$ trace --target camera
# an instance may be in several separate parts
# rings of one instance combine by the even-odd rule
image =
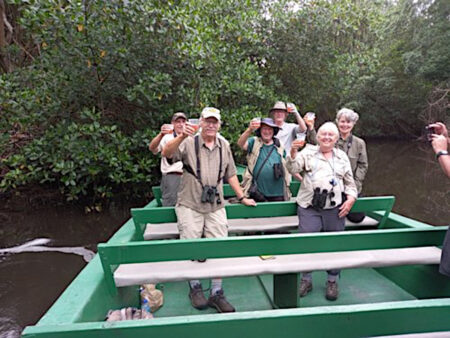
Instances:
[[[248,191],[249,197],[253,199],[257,202],[263,202],[267,201],[265,197],[258,189],[258,188],[257,184],[253,182],[250,187]]]
[[[318,211],[323,209],[325,207],[326,201],[328,195],[328,191],[327,189],[323,189],[321,192],[320,188],[315,188],[314,191],[312,202],[312,207],[316,210]]]
[[[202,190],[201,201],[203,203],[207,203],[214,204],[214,202],[217,195],[217,204],[221,204],[221,202],[218,190],[217,190],[216,186],[213,186],[205,185]]]
[[[431,142],[432,140],[431,135],[434,134],[435,134],[435,128],[433,127],[425,126],[424,131],[424,137],[427,141]]]
[[[283,173],[282,164],[280,163],[276,163],[274,164],[273,165],[274,179],[277,180],[282,177],[283,177]]]

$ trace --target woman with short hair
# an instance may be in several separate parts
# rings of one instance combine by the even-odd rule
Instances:
[[[339,138],[336,143],[336,147],[344,151],[349,158],[356,186],[358,191],[358,195],[361,195],[362,188],[365,177],[368,170],[368,159],[365,141],[352,133],[354,127],[359,118],[359,114],[352,110],[347,108],[342,108],[337,112],[336,123],[339,130]],[[346,217],[351,221],[357,223],[361,222],[365,218],[365,213],[351,213]]]
[[[339,132],[335,124],[331,122],[327,122],[320,127],[317,133],[318,146],[308,145],[299,153],[298,148],[302,145],[299,140],[294,141],[286,162],[290,174],[300,173],[304,177],[296,199],[298,205],[297,212],[299,219],[299,229],[300,233],[343,231],[345,227],[345,217],[351,209],[357,197],[357,189],[354,181],[350,163],[345,152],[335,147],[339,136]],[[329,270],[326,292],[326,299],[331,300],[336,300],[338,296],[337,280],[340,270]],[[302,273],[300,288],[300,297],[306,296],[312,289],[312,273]]]

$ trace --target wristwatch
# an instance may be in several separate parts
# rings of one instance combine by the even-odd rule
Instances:
[[[240,198],[238,198],[238,201],[241,202],[242,202],[242,201],[245,197],[245,195],[244,195]]]
[[[439,157],[444,155],[448,156],[449,155],[448,151],[442,150],[440,152],[439,150],[436,154],[436,159],[439,159]]]

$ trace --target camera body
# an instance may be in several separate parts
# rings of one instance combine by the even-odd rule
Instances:
[[[203,203],[207,203],[214,204],[217,196],[217,204],[221,204],[220,196],[216,186],[205,185],[202,190],[201,201]]]
[[[424,136],[427,141],[431,142],[432,140],[431,134],[435,134],[435,130],[434,127],[425,126],[424,131]]]
[[[273,165],[274,179],[277,180],[282,177],[284,176],[282,165],[281,163],[274,163]]]
[[[325,207],[326,201],[328,194],[328,190],[326,189],[321,190],[320,188],[315,188],[314,191],[312,202],[312,207],[316,210],[318,211],[323,209]]]

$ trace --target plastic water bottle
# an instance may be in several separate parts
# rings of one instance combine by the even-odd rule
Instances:
[[[141,301],[141,311],[149,313],[151,313],[151,308],[149,303],[147,299],[145,298],[144,297]]]

